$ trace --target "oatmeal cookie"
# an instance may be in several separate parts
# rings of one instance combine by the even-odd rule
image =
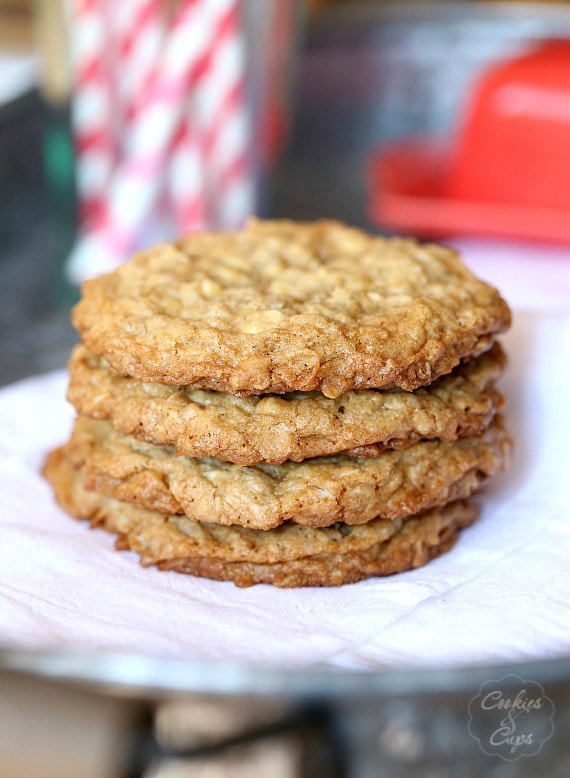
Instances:
[[[333,586],[355,582],[369,577],[386,575],[421,566],[453,546],[459,529],[473,523],[477,514],[475,507],[460,501],[405,519],[386,520],[375,519],[362,526],[334,525],[320,530],[289,523],[269,532],[211,523],[199,523],[188,518],[144,509],[85,489],[82,472],[71,465],[64,447],[50,453],[43,472],[53,487],[58,501],[67,512],[119,536],[117,548],[137,551],[143,565],[156,565],[162,569],[222,580],[232,580],[238,587],[267,582],[280,587]]]
[[[413,514],[425,509],[467,496],[482,487],[488,478],[506,466],[510,458],[511,442],[499,415],[484,433],[450,442],[435,440],[418,442],[405,449],[387,450],[373,458],[339,456],[308,459],[300,463],[288,462],[278,465],[261,464],[245,468],[214,458],[176,457],[171,449],[152,445],[116,431],[108,422],[79,416],[65,450],[74,467],[83,469],[86,487],[123,501],[166,513],[184,514],[198,521],[268,530],[288,521],[315,527],[329,526],[334,523],[363,524],[374,518],[392,519]]]
[[[409,392],[401,390],[352,390],[333,400],[318,392],[238,397],[208,390],[147,383],[116,373],[102,358],[92,354],[82,345],[76,346],[69,363],[70,380],[68,398],[80,414],[110,421],[117,430],[149,442],[173,447],[176,454],[197,457],[211,456],[241,465],[279,464],[287,460],[298,462],[311,457],[332,455],[341,452],[364,456],[376,455],[384,448],[402,448],[423,439],[438,438],[449,440],[480,433],[503,405],[503,398],[493,385],[506,364],[504,354],[498,342],[490,351],[457,367],[452,373],[436,380],[428,387]]]
[[[242,395],[318,390],[332,399],[352,389],[389,388],[416,389],[451,371],[462,359],[482,353],[511,322],[508,306],[493,287],[477,279],[459,260],[454,250],[433,244],[422,245],[411,239],[377,237],[332,221],[309,223],[252,220],[242,231],[198,234],[142,252],[112,273],[87,281],[72,318],[87,348],[105,358],[117,372],[145,381],[207,389]]]

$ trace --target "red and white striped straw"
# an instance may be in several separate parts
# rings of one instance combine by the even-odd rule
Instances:
[[[104,194],[107,190],[117,161],[117,151],[112,130],[113,108],[109,77],[109,64],[104,55],[106,34],[100,3],[96,0],[71,0],[70,13],[72,34],[71,43],[71,54],[74,76],[74,98],[72,108],[72,119],[77,161],[77,187],[80,206],[80,223],[82,229],[97,227],[102,222],[105,202]]]
[[[177,232],[181,234],[207,229],[211,222],[205,198],[205,177],[203,149],[193,109],[192,101],[188,99],[185,112],[175,137],[169,161],[168,178],[168,193],[170,206]]]
[[[213,34],[213,42],[206,65],[196,74],[195,99],[197,107],[196,111],[203,136],[203,151],[205,163],[208,201],[210,205],[213,227],[239,227],[253,210],[253,182],[251,172],[252,155],[250,145],[252,135],[246,101],[246,86],[245,79],[246,63],[244,39],[240,14],[240,3],[225,0]]]
[[[73,280],[80,281],[89,275],[109,270],[125,259],[136,247],[137,239],[146,224],[159,197],[161,178],[171,141],[178,121],[186,84],[185,75],[191,62],[208,44],[207,27],[195,23],[198,4],[195,0],[185,4],[176,18],[149,79],[148,89],[134,96],[132,108],[132,123],[126,139],[125,156],[115,171],[108,193],[102,220],[97,231],[87,235],[79,242],[71,256],[69,271]],[[199,34],[189,38],[188,31],[195,27]]]
[[[115,70],[117,105],[120,112],[122,136],[121,148],[127,138],[137,102],[148,88],[166,36],[166,25],[161,0],[124,0],[118,4],[115,0],[106,0],[108,27],[115,40],[115,60],[117,64]]]
[[[183,0],[166,37],[161,29],[156,3],[151,0],[125,0],[124,6],[131,2],[131,27],[122,7],[114,42],[121,73],[137,69],[120,86],[120,97],[114,97],[122,109],[121,125],[126,136],[119,160],[113,143],[101,131],[101,145],[104,139],[114,151],[111,157],[115,166],[95,229],[83,236],[70,259],[70,275],[76,283],[91,275],[110,269],[130,255],[146,237],[145,230],[159,206],[167,172],[168,193],[178,229],[184,231],[210,226],[237,226],[250,214],[253,201],[248,145],[249,132],[245,102],[245,63],[238,0]],[[102,11],[96,0],[75,0],[77,24],[86,26],[88,12]],[[103,57],[104,43],[99,33],[97,45],[93,44],[91,58]],[[93,128],[94,119],[92,110],[84,122]],[[101,18],[97,25],[91,24],[101,34]],[[85,61],[78,63],[85,70]]]

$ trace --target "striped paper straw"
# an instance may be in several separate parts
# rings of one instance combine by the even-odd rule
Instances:
[[[191,64],[208,46],[208,20],[197,14],[201,7],[197,0],[192,0],[183,5],[168,35],[160,57],[152,72],[148,89],[135,96],[132,109],[132,124],[126,140],[125,158],[115,172],[108,194],[104,216],[98,232],[87,236],[80,242],[70,257],[69,272],[73,281],[80,282],[89,275],[110,270],[130,255],[137,246],[137,240],[159,198],[162,173],[173,136],[180,117],[186,86],[186,74]]]
[[[118,4],[115,0],[106,0],[108,27],[115,39],[116,52],[115,59],[117,65],[115,72],[117,102],[120,112],[124,142],[133,119],[137,102],[149,87],[167,32],[161,0],[124,0]]]
[[[246,61],[240,14],[240,4],[226,0],[218,17],[213,37],[214,41],[207,63],[196,75],[195,98],[197,107],[196,111],[202,132],[208,199],[213,225],[217,227],[239,227],[252,212],[254,201],[250,141],[252,135],[246,103],[245,84],[245,73]]]
[[[170,157],[168,175],[168,189],[169,201],[177,232],[181,234],[206,229],[211,223],[204,195],[205,187],[204,154],[191,100],[188,99],[185,112],[173,142],[173,147]]]
[[[103,219],[105,199],[104,194],[108,188],[117,157],[117,151],[112,130],[113,109],[108,64],[104,56],[106,35],[101,9],[98,0],[72,0],[70,8],[72,36],[71,41],[71,55],[74,74],[74,99],[72,107],[72,118],[77,160],[76,170],[78,195],[80,204],[80,223],[83,229],[99,225]]]
[[[237,226],[250,214],[253,201],[248,144],[249,130],[245,105],[244,54],[239,12],[240,3],[235,0],[184,0],[167,35],[162,37],[154,3],[132,0],[138,20],[130,29],[123,14],[115,40],[121,54],[121,74],[134,67],[137,71],[121,84],[121,97],[116,99],[122,106],[126,138],[122,150],[122,156],[109,182],[106,200],[96,227],[82,238],[70,258],[69,271],[73,282],[80,282],[91,275],[111,269],[130,255],[147,235],[145,231],[163,199],[165,175],[168,170],[168,194],[179,231],[187,231],[208,226]],[[78,16],[97,6],[96,0],[78,2]]]

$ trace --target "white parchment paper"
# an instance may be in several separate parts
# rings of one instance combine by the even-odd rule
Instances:
[[[64,372],[33,378],[0,391],[0,646],[54,649],[130,651],[149,655],[254,662],[285,667],[325,664],[349,668],[396,666],[461,665],[558,657],[570,654],[570,475],[568,464],[570,373],[570,307],[565,301],[567,273],[562,268],[552,286],[553,304],[547,309],[548,293],[541,289],[541,305],[534,310],[515,309],[513,329],[502,339],[511,359],[501,387],[509,394],[508,419],[517,444],[514,468],[478,497],[483,512],[478,523],[463,532],[452,552],[415,571],[335,589],[280,590],[266,585],[239,590],[234,585],[141,568],[135,553],[114,551],[114,537],[70,518],[55,505],[51,491],[38,472],[47,449],[66,440],[74,413],[64,398],[67,378]],[[512,282],[514,300],[526,303],[523,276]],[[491,270],[489,257],[484,255],[480,265]]]

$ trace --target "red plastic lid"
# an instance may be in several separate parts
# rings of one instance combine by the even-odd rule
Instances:
[[[438,237],[462,234],[508,237],[559,242],[570,242],[570,210],[529,205],[491,202],[453,198],[449,196],[449,172],[452,162],[451,152],[439,142],[424,138],[409,140],[383,148],[371,157],[371,184],[369,204],[369,217],[381,227],[431,237]]]
[[[430,235],[444,235],[462,233],[508,236],[570,242],[570,41],[550,41],[528,54],[495,66],[482,76],[473,94],[462,128],[454,142],[446,147],[428,138],[409,139],[380,149],[372,156],[371,217],[383,226]]]
[[[524,56],[495,66],[482,77],[474,93],[458,142],[449,176],[449,196],[456,198],[570,209],[570,41],[553,41]]]

